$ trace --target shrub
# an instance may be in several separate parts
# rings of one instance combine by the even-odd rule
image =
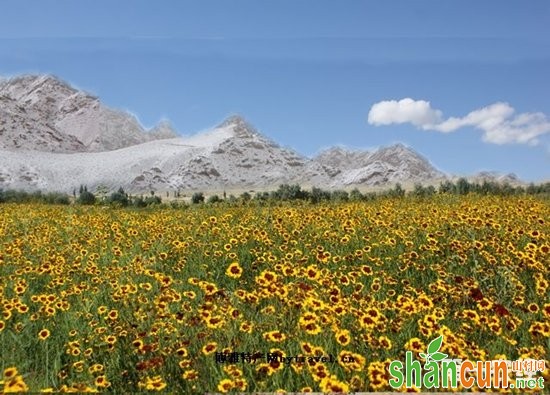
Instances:
[[[192,195],[191,200],[192,203],[195,204],[203,203],[205,199],[204,194],[201,192],[197,192]]]
[[[360,201],[364,199],[364,197],[360,191],[356,188],[354,188],[349,194],[349,199],[352,201]]]
[[[456,189],[457,193],[461,195],[465,195],[469,193],[471,189],[471,185],[465,178],[461,178],[457,181],[456,185]]]
[[[29,201],[30,197],[28,193],[24,191],[8,190],[6,190],[3,195],[3,198],[5,202],[10,203],[24,203]]]
[[[140,197],[135,198],[132,200],[132,204],[134,207],[141,208],[148,206],[143,198],[144,197],[138,196]]]
[[[208,198],[207,203],[212,204],[217,203],[221,201],[222,201],[219,196],[215,194],[216,195],[212,195]]]
[[[246,192],[243,192],[239,197],[240,200],[244,202],[246,202],[250,201],[252,197],[251,197],[250,193]]]
[[[51,204],[64,205],[68,205],[70,204],[70,200],[69,196],[63,193],[53,192],[51,192],[46,194],[43,198],[45,203]]]
[[[158,196],[151,196],[146,198],[145,198],[144,202],[146,206],[162,204],[162,199]]]
[[[339,202],[345,202],[349,200],[349,195],[347,191],[343,190],[336,190],[331,193],[331,200]]]
[[[402,187],[400,183],[396,183],[393,189],[390,189],[388,193],[390,197],[401,197],[405,195],[405,191]]]
[[[313,203],[318,203],[322,201],[326,201],[330,200],[330,193],[319,188],[315,187],[313,187],[310,194],[310,201]]]
[[[454,193],[455,189],[455,188],[454,184],[450,181],[446,180],[440,184],[438,192],[441,193]]]
[[[269,198],[269,192],[257,192],[254,197],[254,200],[261,201],[267,201]]]
[[[273,199],[282,200],[296,200],[301,199],[305,200],[309,198],[309,193],[301,189],[301,187],[297,184],[291,185],[285,184],[281,184],[277,191],[273,191],[270,195]]]
[[[418,197],[426,197],[434,195],[436,191],[434,187],[430,185],[426,187],[418,183],[414,185],[414,190],[409,192],[409,195],[412,195]]]
[[[129,202],[128,196],[125,192],[121,186],[119,190],[111,194],[108,200],[109,204],[119,205],[124,207],[128,206]]]
[[[79,195],[78,200],[77,198],[77,203],[84,205],[91,205],[95,204],[96,200],[96,198],[94,194],[86,190],[83,190]]]

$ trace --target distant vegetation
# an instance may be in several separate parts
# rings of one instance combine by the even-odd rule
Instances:
[[[62,193],[51,192],[49,193],[42,193],[41,191],[31,192],[22,191],[14,190],[0,190],[0,203],[24,203],[37,202],[41,203],[50,204],[67,205],[71,203],[69,195]]]
[[[388,197],[398,198],[403,197],[424,198],[439,194],[465,195],[470,194],[507,196],[516,195],[550,195],[550,182],[525,186],[514,186],[504,183],[491,182],[473,183],[461,177],[456,182],[446,181],[442,183],[437,187],[416,184],[412,190],[406,191],[399,183],[389,189],[379,192],[372,192],[362,193],[356,188],[350,191],[340,190],[334,190],[330,191],[315,187],[310,190],[303,189],[297,184],[292,185],[286,184],[280,185],[278,189],[270,192],[258,192],[253,196],[247,191],[237,197],[233,195],[226,196],[225,191],[223,197],[215,194],[205,197],[204,192],[194,192],[190,199],[192,205],[205,204],[209,205],[226,204],[230,205],[255,204],[263,205],[286,201],[301,201],[313,204],[324,202],[368,201]],[[72,197],[67,194],[56,192],[43,193],[39,191],[31,192],[16,190],[0,190],[0,203],[28,203],[32,202],[47,204],[68,205],[72,203],[82,205],[107,205],[117,207],[130,207],[141,208],[151,206],[167,206],[160,197],[151,192],[151,196],[130,195],[121,187],[116,191],[109,194],[102,190],[95,194],[89,191],[86,186],[81,186],[77,195],[75,190]],[[170,202],[169,206],[176,208],[189,205],[185,201],[178,199]]]

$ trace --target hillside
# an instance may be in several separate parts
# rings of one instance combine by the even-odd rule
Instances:
[[[35,150],[47,152],[95,152],[119,149],[161,138],[172,138],[178,135],[168,124],[162,124],[148,133],[134,116],[126,112],[112,109],[102,104],[98,98],[75,88],[53,76],[47,75],[26,75],[9,79],[0,80],[0,148],[11,150]]]

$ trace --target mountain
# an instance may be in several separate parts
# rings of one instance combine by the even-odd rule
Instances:
[[[322,152],[312,160],[322,165],[330,174],[334,174],[334,178],[331,183],[334,187],[340,186],[361,185],[377,186],[397,182],[423,182],[444,179],[445,175],[430,164],[428,160],[410,148],[402,144],[397,144],[381,148],[372,152],[366,151],[349,150],[341,147],[331,148]]]
[[[391,146],[368,154],[342,155],[347,158],[365,157],[366,162],[357,168],[357,162],[334,162],[326,152],[318,157],[324,160],[309,159],[288,148],[284,148],[260,133],[240,116],[232,116],[214,128],[192,136],[151,141],[116,150],[89,152],[60,153],[28,150],[0,150],[0,188],[14,188],[71,191],[82,183],[93,189],[102,186],[112,189],[120,187],[132,192],[140,192],[194,189],[213,190],[276,186],[282,183],[298,183],[305,186],[315,186],[334,188],[352,185],[378,185],[383,182],[401,181],[412,177],[423,178],[422,170],[429,175],[440,174],[425,163],[411,150],[403,146]],[[153,133],[168,134],[172,131],[168,124],[163,124]]]
[[[498,172],[490,171],[481,171],[473,175],[465,177],[468,181],[473,183],[477,183],[481,184],[485,182],[493,183],[508,184],[512,186],[516,186],[525,185],[525,184],[517,175],[513,173],[503,174]],[[452,179],[452,181],[456,181],[461,177],[455,176]]]
[[[150,130],[145,130],[133,115],[106,107],[99,99],[49,75],[28,75],[9,79],[0,79],[0,188],[53,190],[69,192],[83,184],[92,190],[100,186],[113,190],[122,187],[129,192],[142,193],[152,191],[201,190],[205,191],[259,187],[272,188],[284,183],[298,183],[305,187],[314,186],[333,189],[360,186],[381,186],[393,184],[432,183],[448,178],[421,155],[401,143],[369,151],[353,150],[342,147],[329,148],[310,159],[267,138],[240,116],[232,116],[209,130],[190,136],[180,137],[168,121],[163,121]],[[487,172],[474,176],[476,180],[516,181],[517,177],[511,175],[503,176]]]
[[[199,185],[206,187],[210,187],[214,185],[238,187],[249,186],[267,186],[279,183],[298,182],[302,184],[314,182],[325,182],[327,178],[322,167],[314,163],[292,150],[281,146],[262,135],[242,118],[238,116],[228,118],[211,132],[211,136],[222,136],[226,137],[211,148],[209,152],[195,157],[189,163],[179,166],[176,172],[177,184],[186,187],[193,187]]]
[[[149,132],[145,130],[134,116],[126,112],[111,109],[100,102],[98,98],[77,89],[51,75],[27,75],[8,79],[0,80],[0,148],[11,150],[34,150],[48,152],[94,152],[114,150],[158,139],[176,137],[177,133],[169,125],[161,124]]]
[[[25,150],[0,150],[0,187],[69,191],[85,183],[91,190],[101,185],[111,189],[122,187],[129,191],[140,192],[155,190],[202,189],[206,190],[276,185],[280,183],[298,182],[302,184],[313,183],[326,186],[330,179],[321,166],[291,150],[280,146],[258,132],[241,117],[231,117],[213,129],[192,136],[151,141],[117,150],[98,152],[56,153]]]
[[[367,151],[351,150],[346,148],[336,146],[338,147],[332,147],[322,151],[313,159],[320,164],[329,168],[348,170],[357,168],[368,165],[367,159],[371,153]]]

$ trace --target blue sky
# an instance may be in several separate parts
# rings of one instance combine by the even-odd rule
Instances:
[[[230,114],[240,113],[267,136],[308,156],[335,144],[364,149],[402,142],[417,150],[443,171],[462,175],[484,170],[513,172],[527,181],[550,180],[550,23],[550,1],[336,1],[308,0],[132,1],[0,0],[0,75],[9,76],[28,72],[53,74],[99,96],[107,105],[132,111],[147,128],[166,117],[182,134],[191,134],[217,124]]]

